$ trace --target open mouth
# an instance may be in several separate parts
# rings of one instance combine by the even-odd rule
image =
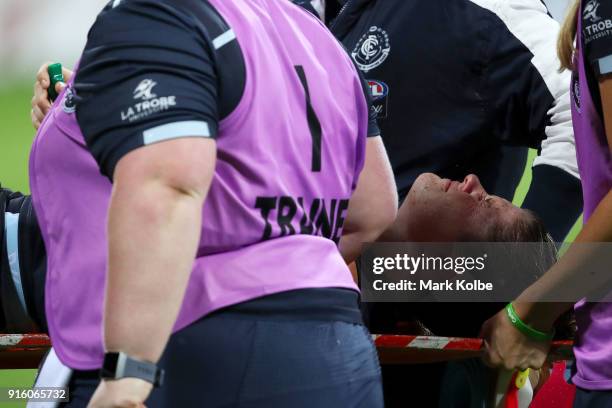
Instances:
[[[448,192],[452,184],[452,181],[448,179],[442,179],[442,187],[444,192]]]

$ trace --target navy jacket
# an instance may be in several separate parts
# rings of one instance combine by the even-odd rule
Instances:
[[[423,172],[434,172],[443,177],[461,179],[469,173],[477,174],[489,192],[511,199],[524,171],[528,147],[538,149],[539,154],[534,163],[531,187],[523,206],[533,210],[542,218],[555,239],[562,241],[583,208],[571,120],[569,97],[570,73],[558,73],[559,64],[556,54],[556,42],[559,26],[539,0],[348,0],[330,27],[347,49],[370,83],[379,115],[379,124],[393,167],[401,199],[407,193],[416,177]]]

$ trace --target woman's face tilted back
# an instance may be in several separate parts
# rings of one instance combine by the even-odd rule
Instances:
[[[470,174],[461,182],[442,179],[433,173],[426,173],[419,176],[415,181],[400,211],[400,215],[403,219],[401,223],[408,240],[425,242],[478,241],[486,241],[490,231],[494,228],[515,223],[520,217],[525,216],[525,212],[508,201],[499,197],[490,195],[486,192],[477,176]]]

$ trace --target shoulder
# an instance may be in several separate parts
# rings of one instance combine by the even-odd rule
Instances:
[[[550,33],[554,34],[552,40],[556,42],[556,35],[559,30],[559,25],[548,12],[546,6],[539,0],[465,0],[468,2],[488,11],[494,15],[502,26],[518,38],[526,42],[530,42],[534,38],[550,38]]]
[[[149,33],[152,39],[163,37],[164,31],[181,30],[188,30],[198,34],[202,34],[206,37],[208,31],[215,32],[226,28],[227,24],[209,1],[203,0],[136,0],[126,1],[111,1],[98,16],[89,33],[87,40],[91,41],[97,37],[103,36],[107,38],[110,32],[116,38],[126,38],[132,31],[140,31],[144,28],[149,28]]]
[[[569,81],[567,72],[563,73],[558,72],[559,63],[556,51],[556,43],[560,28],[559,23],[549,14],[545,5],[539,0],[468,0],[471,2],[490,11],[495,17],[496,23],[491,29],[495,32],[490,34],[495,39],[491,48],[492,58],[498,61],[503,61],[510,56],[515,56],[510,63],[518,70],[531,65],[535,68],[552,94],[557,97],[567,89]]]

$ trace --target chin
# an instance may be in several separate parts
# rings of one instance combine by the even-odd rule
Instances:
[[[441,178],[435,174],[431,173],[423,173],[417,177],[413,184],[413,188],[419,189],[431,187],[439,185],[441,181]]]

